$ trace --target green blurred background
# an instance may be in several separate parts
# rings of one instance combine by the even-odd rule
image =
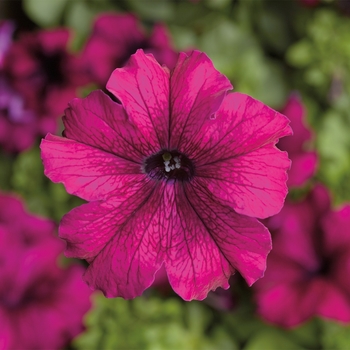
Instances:
[[[176,50],[200,49],[206,52],[217,69],[229,77],[236,91],[247,93],[276,109],[282,109],[290,93],[298,90],[307,109],[307,121],[314,131],[314,139],[309,146],[319,153],[319,168],[314,180],[326,184],[332,193],[335,206],[350,200],[350,1],[246,0],[172,0],[126,0],[122,1],[104,0],[0,0],[0,19],[13,19],[20,30],[66,26],[72,29],[75,35],[71,43],[71,51],[79,52],[91,30],[94,17],[103,12],[128,12],[136,14],[149,31],[154,23],[161,22],[166,24]],[[70,347],[81,349],[242,349],[248,350],[299,349],[350,349],[350,327],[333,322],[315,319],[293,330],[285,330],[266,324],[256,316],[250,290],[239,277],[234,277],[231,289],[225,298],[229,297],[233,305],[228,310],[220,306],[221,295],[212,294],[203,302],[184,302],[170,291],[148,290],[144,297],[129,301],[118,299],[106,299],[98,293],[94,296],[95,306],[86,319],[87,330]],[[62,186],[50,182],[44,175],[38,145],[19,155],[0,154],[0,189],[20,193],[30,211],[59,221],[63,214],[81,203],[80,199],[68,195]]]

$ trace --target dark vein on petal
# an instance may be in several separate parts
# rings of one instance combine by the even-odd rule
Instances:
[[[190,118],[190,116],[192,116],[193,109],[199,96],[199,93],[202,89],[204,85],[207,81],[207,78],[206,78],[198,92],[193,103],[189,112],[185,120],[185,124],[183,126],[182,131],[179,138],[177,146],[177,148],[179,148],[182,138],[185,132],[185,130],[187,126],[187,124]]]
[[[195,207],[191,202],[187,194],[187,192],[184,187],[184,193],[187,200],[194,212],[210,236],[219,251],[226,260],[231,267],[235,270],[237,269],[232,265],[232,264],[228,258],[227,258],[225,253],[222,251],[221,247],[217,244],[216,240],[211,233],[210,230],[198,212]],[[225,274],[225,275],[228,279],[230,277]],[[194,191],[193,191],[194,193],[196,192]],[[199,199],[198,195],[197,196]]]
[[[158,134],[158,130],[156,128],[154,124],[153,119],[149,110],[148,105],[147,105],[143,95],[141,92],[139,84],[137,84],[137,88],[140,94],[140,98],[141,97],[144,104],[145,109],[146,108],[149,119],[152,125],[154,131],[156,135],[158,142],[160,148],[161,146],[161,141]]]
[[[95,256],[91,262],[92,263],[96,258],[98,256],[108,247],[113,239],[117,237],[117,234],[123,231],[123,229],[134,218],[136,213],[142,209],[142,208],[152,196],[158,186],[155,184],[150,192],[144,199],[136,208],[126,219],[120,226],[118,229],[118,232],[117,232],[113,235],[111,237],[105,244],[104,248],[101,249],[99,253]],[[107,216],[110,213],[106,213],[103,217]],[[122,202],[123,203],[131,198],[131,197]],[[136,195],[135,193],[133,196]],[[112,224],[111,227],[113,226]]]
[[[86,110],[93,114],[94,115],[107,125],[112,130],[117,134],[120,139],[121,139],[132,148],[136,151],[142,156],[146,156],[145,155],[142,151],[135,147],[135,144],[126,139],[121,133],[116,130],[108,123],[103,119],[96,114],[96,113],[91,110],[86,108]],[[146,141],[145,138],[144,140]]]
[[[131,259],[127,273],[127,284],[129,284],[129,279],[132,262],[134,259],[137,253],[139,253],[139,249],[144,238],[146,232],[150,225],[152,221],[152,220],[159,209],[159,207],[157,206],[155,206],[155,210],[154,211],[150,217],[149,221],[147,225],[144,229],[138,244],[134,251],[133,255]],[[146,202],[145,200],[141,206],[140,206],[138,210],[140,210],[145,203]],[[161,194],[159,199],[163,196]],[[164,192],[164,186],[163,188],[163,194]]]

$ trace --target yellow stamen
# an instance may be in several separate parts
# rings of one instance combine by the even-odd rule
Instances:
[[[170,161],[172,157],[170,153],[166,152],[162,155],[163,160],[166,161]]]

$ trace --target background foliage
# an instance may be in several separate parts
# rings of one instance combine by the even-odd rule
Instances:
[[[229,77],[237,91],[246,93],[277,109],[281,109],[291,91],[299,91],[308,110],[307,118],[315,133],[313,142],[320,157],[319,167],[315,179],[329,186],[336,205],[350,200],[350,19],[346,11],[350,6],[346,1],[321,1],[312,8],[297,0],[274,1],[270,0],[120,0],[22,0],[24,1],[2,1],[0,11],[4,18],[14,18],[20,28],[68,26],[75,32],[75,38],[71,43],[71,50],[79,51],[90,32],[93,20],[98,13],[111,11],[135,13],[147,28],[160,21],[167,25],[176,49],[183,50],[197,48],[206,52],[213,61],[216,68]],[[249,288],[238,278],[233,278],[231,290],[224,297],[233,300],[233,306],[223,309],[213,295],[203,302],[185,303],[170,291],[162,292],[149,290],[144,297],[129,301],[118,299],[106,299],[98,293],[94,298],[94,308],[86,318],[87,331],[73,342],[72,349],[243,349],[247,350],[276,349],[350,349],[350,330],[348,326],[325,320],[315,319],[292,330],[286,330],[265,323],[256,316]],[[80,204],[81,200],[67,194],[62,186],[51,183],[44,175],[38,145],[19,155],[0,154],[0,189],[20,193],[31,211],[59,221],[63,214]]]

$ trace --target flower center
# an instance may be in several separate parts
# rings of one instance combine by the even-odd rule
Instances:
[[[166,150],[163,150],[145,159],[143,168],[146,174],[153,179],[158,180],[163,180],[172,182],[175,181],[189,181],[193,178],[195,171],[194,165],[192,161],[185,155],[175,150],[170,151]]]

